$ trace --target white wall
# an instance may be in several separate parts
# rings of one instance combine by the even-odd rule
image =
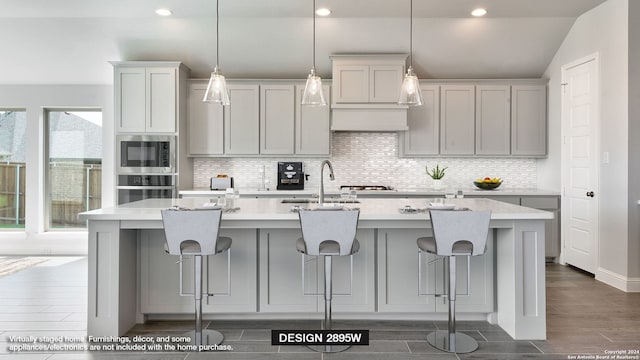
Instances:
[[[629,131],[628,135],[629,143],[629,197],[628,201],[629,211],[629,248],[628,252],[629,272],[629,276],[635,278],[636,287],[640,288],[640,206],[638,203],[640,196],[640,80],[640,2],[636,1],[629,1],[629,79],[633,79],[629,84]]]
[[[0,107],[17,108],[26,109],[27,120],[26,139],[26,157],[27,161],[26,180],[25,229],[18,231],[0,231],[0,254],[87,254],[87,231],[44,231],[44,216],[45,200],[43,171],[45,164],[43,144],[44,134],[43,110],[47,108],[88,108],[101,109],[103,117],[103,136],[102,140],[105,157],[103,158],[102,203],[106,206],[113,204],[114,169],[113,156],[114,131],[113,124],[113,87],[108,85],[0,85]]]
[[[600,250],[599,263],[600,268],[624,277],[628,276],[628,265],[625,255],[628,250],[628,187],[627,168],[629,152],[628,147],[628,14],[629,0],[609,0],[578,18],[548,67],[545,74],[549,79],[549,158],[538,161],[538,183],[540,187],[560,190],[561,150],[561,66],[594,53],[598,53],[600,61],[600,137],[600,152],[610,152],[610,163],[601,165],[600,172],[600,190],[595,190],[600,202],[599,213],[600,219],[599,228]]]

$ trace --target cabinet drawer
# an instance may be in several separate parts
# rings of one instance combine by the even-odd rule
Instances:
[[[521,201],[521,205],[524,206],[539,209],[551,209],[551,210],[559,208],[558,199],[557,197],[539,197],[525,198],[523,197]]]

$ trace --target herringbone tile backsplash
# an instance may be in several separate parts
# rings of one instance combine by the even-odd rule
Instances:
[[[504,181],[502,188],[537,188],[536,160],[527,158],[398,158],[398,133],[367,132],[335,132],[332,138],[332,153],[330,157],[335,173],[335,181],[329,181],[325,170],[325,187],[327,191],[337,190],[340,185],[390,185],[399,190],[416,190],[431,188],[431,180],[425,173],[425,166],[433,167],[437,164],[448,168],[443,181],[446,187],[465,189],[473,188],[473,180],[482,177],[501,177]],[[323,158],[296,158],[286,157],[278,158],[199,158],[194,160],[194,188],[205,188],[209,186],[209,178],[218,174],[227,174],[234,177],[237,189],[257,189],[261,186],[263,168],[270,188],[275,189],[278,161],[302,161],[305,173],[311,175],[305,185],[306,189],[316,189],[319,184],[319,166]]]

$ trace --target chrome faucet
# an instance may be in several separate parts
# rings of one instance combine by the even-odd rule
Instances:
[[[321,206],[324,202],[324,189],[323,176],[324,164],[328,165],[330,173],[329,175],[331,181],[335,180],[335,178],[333,168],[331,162],[328,160],[324,160],[321,164],[320,175],[319,196],[318,202]]]

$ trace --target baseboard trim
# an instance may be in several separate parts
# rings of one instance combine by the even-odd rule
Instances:
[[[606,284],[626,292],[640,292],[640,278],[629,278],[603,268],[598,268],[595,275],[596,280],[600,281]]]

